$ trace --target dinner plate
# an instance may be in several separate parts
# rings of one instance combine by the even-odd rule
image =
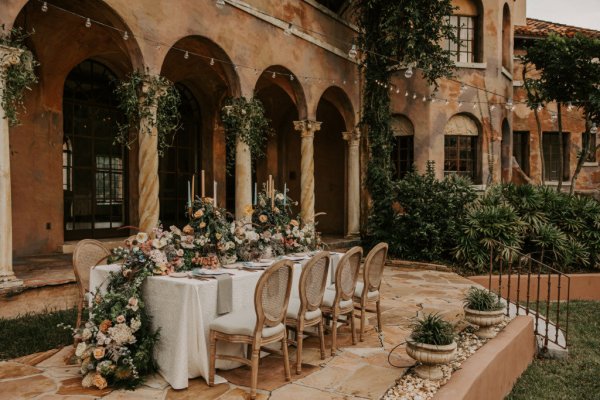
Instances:
[[[213,276],[230,274],[231,273],[224,271],[212,270],[196,268],[192,271],[192,275],[199,276]]]
[[[186,272],[174,272],[169,274],[169,277],[178,278],[184,278],[188,276],[188,273]]]
[[[286,256],[285,259],[292,261],[299,261],[307,259],[307,257],[305,256]]]
[[[274,261],[270,260],[268,261],[250,262],[246,262],[242,264],[246,267],[267,267],[272,265]]]

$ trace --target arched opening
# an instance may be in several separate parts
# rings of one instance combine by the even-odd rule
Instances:
[[[392,115],[391,126],[394,138],[392,153],[392,163],[395,167],[394,174],[394,179],[401,179],[412,169],[414,162],[414,126],[408,117],[400,114]]]
[[[512,31],[510,9],[509,6],[505,2],[503,9],[502,32],[502,65],[508,72],[512,73],[512,60],[511,43],[512,45],[511,34]]]
[[[512,140],[511,129],[508,120],[504,119],[502,123],[502,135],[501,154],[502,182],[507,183],[511,181],[512,169]]]
[[[444,129],[444,175],[453,174],[469,178],[474,183],[479,184],[481,181],[481,161],[480,157],[481,139],[481,129],[476,119],[470,115],[466,114],[457,114],[450,118]]]
[[[483,32],[484,23],[483,18],[484,14],[483,6],[480,0],[453,0],[452,3],[455,8],[454,14],[448,17],[448,22],[453,29],[457,40],[447,40],[445,48],[451,52],[451,57],[455,62],[466,63],[470,63],[483,62]]]
[[[63,187],[64,209],[64,232],[66,240],[117,236],[121,233],[115,229],[128,224],[128,197],[127,182],[128,170],[127,153],[123,147],[113,145],[113,138],[119,121],[123,120],[123,115],[118,109],[113,93],[117,80],[116,76],[108,67],[96,61],[86,60],[75,67],[68,75],[64,85],[63,108]]]
[[[233,174],[228,175],[226,169],[226,140],[220,119],[220,113],[224,100],[239,93],[239,81],[227,55],[217,44],[203,37],[189,36],[177,41],[167,54],[163,63],[161,74],[175,83],[181,97],[181,127],[175,135],[173,145],[159,162],[160,198],[160,219],[166,227],[171,224],[182,225],[186,220],[185,210],[188,182],[192,182],[192,175],[197,174],[194,191],[198,196],[202,194],[201,182],[199,178],[201,171],[205,171],[205,195],[213,198],[213,181],[217,182],[217,198],[219,206],[225,206],[230,212],[234,210],[235,186]],[[183,50],[188,51],[186,56]]]
[[[267,116],[270,120],[275,135],[268,138],[266,148],[266,157],[253,163],[254,179],[259,191],[264,183],[272,174],[277,190],[282,190],[286,184],[289,196],[295,201],[300,202],[301,187],[300,182],[301,140],[300,133],[294,129],[294,121],[306,118],[306,107],[302,89],[296,79],[292,82],[289,77],[291,73],[288,69],[280,66],[270,66],[262,73],[255,86],[255,95],[263,104]],[[294,213],[300,211],[299,205],[293,208]]]

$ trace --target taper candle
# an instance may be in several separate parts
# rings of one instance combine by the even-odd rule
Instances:
[[[192,175],[191,192],[191,203],[190,207],[192,207],[195,200],[195,174]]]
[[[204,198],[205,196],[205,172],[203,169],[201,172],[201,197]]]
[[[287,183],[284,183],[283,200],[283,204],[285,208],[287,201]]]
[[[218,182],[214,181],[213,192],[213,203],[214,207],[217,207],[217,183]]]
[[[188,191],[187,190],[187,195],[188,203],[187,201],[188,208],[191,207],[190,190],[190,182],[188,179],[187,183],[187,187]]]
[[[254,200],[253,204],[256,205],[257,203],[257,184],[255,181],[254,186]]]

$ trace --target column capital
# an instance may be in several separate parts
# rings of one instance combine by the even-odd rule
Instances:
[[[0,70],[7,68],[13,65],[19,64],[21,60],[20,58],[24,50],[18,48],[6,46],[4,45],[0,45]]]
[[[342,133],[343,137],[344,140],[348,142],[349,145],[358,145],[361,137],[360,129],[358,127],[350,131],[344,132]]]
[[[321,127],[321,122],[316,121],[307,119],[307,120],[294,121],[294,128],[301,133],[301,137],[314,137],[314,132],[319,131]]]

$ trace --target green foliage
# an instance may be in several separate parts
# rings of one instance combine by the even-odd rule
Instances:
[[[22,50],[22,52],[19,57],[19,62],[11,65],[7,68],[0,71],[0,77],[5,83],[2,93],[1,104],[5,113],[4,117],[8,120],[10,126],[15,126],[19,124],[19,109],[24,110],[24,96],[25,90],[31,90],[31,86],[37,83],[38,79],[35,73],[35,67],[40,64],[35,60],[32,52],[28,50],[24,43],[25,39],[31,35],[20,28],[13,28],[9,32],[5,32],[5,28],[2,24],[2,32],[0,35],[0,45],[6,46]]]
[[[446,22],[446,17],[452,14],[451,0],[414,1],[410,0],[358,0],[356,4],[360,33],[358,41],[364,57],[361,66],[364,70],[365,81],[363,100],[363,117],[361,123],[368,138],[369,148],[369,157],[366,183],[372,199],[372,209],[369,218],[368,233],[375,231],[388,231],[392,230],[393,213],[391,207],[393,198],[392,183],[393,166],[391,160],[393,137],[390,125],[391,116],[389,91],[378,82],[388,83],[394,70],[398,65],[417,66],[422,75],[429,83],[437,86],[436,80],[451,73],[453,64],[449,52],[444,50],[440,45],[444,37],[455,39],[453,32]]]
[[[254,97],[248,100],[244,97],[228,99],[221,113],[221,119],[223,123],[226,134],[226,141],[228,150],[227,167],[228,173],[232,173],[235,163],[235,147],[237,137],[241,141],[249,146],[251,155],[255,160],[264,157],[264,151],[267,139],[273,132],[270,126],[270,120],[266,117],[264,107],[261,101]]]
[[[476,197],[475,193],[467,179],[454,175],[446,176],[442,181],[435,179],[434,164],[430,162],[425,174],[421,175],[415,172],[411,172],[395,184],[392,192],[395,212],[392,218],[390,231],[374,230],[375,241],[387,241],[390,246],[389,250],[392,255],[405,259],[427,261],[440,261],[452,259],[450,250],[456,245],[456,230],[465,214],[465,204],[471,203]]]
[[[511,248],[525,254],[530,254],[536,259],[565,271],[575,270],[587,267],[598,267],[600,263],[600,203],[589,197],[556,192],[548,187],[527,185],[517,186],[510,184],[494,186],[467,208],[467,214],[459,230],[458,244],[453,252],[460,263],[459,268],[468,273],[478,273],[485,272],[489,266],[489,255],[492,248],[501,248],[505,259],[516,256],[510,252]]]
[[[503,309],[504,305],[496,294],[486,289],[479,288],[475,287],[471,287],[468,292],[464,300],[466,307],[473,310],[480,311],[493,311]]]
[[[114,142],[129,147],[139,138],[140,130],[145,134],[153,135],[153,129],[157,130],[158,148],[159,157],[163,155],[165,150],[171,145],[174,135],[180,127],[180,114],[179,109],[181,101],[179,93],[172,82],[161,76],[149,76],[136,71],[128,75],[117,87],[114,92],[118,99],[118,107],[125,114],[126,122],[118,124],[118,130]]]
[[[2,337],[2,346],[0,346],[0,360],[6,360],[38,352],[45,351],[62,346],[73,344],[73,338],[69,332],[62,329],[54,329],[59,324],[74,324],[76,320],[77,312],[74,308],[69,310],[51,311],[47,311],[37,314],[25,314],[13,319],[0,319],[0,337]]]
[[[455,337],[452,325],[448,322],[444,320],[437,314],[428,314],[414,323],[411,336],[411,340],[417,343],[420,343],[434,345],[448,345],[452,343]]]

